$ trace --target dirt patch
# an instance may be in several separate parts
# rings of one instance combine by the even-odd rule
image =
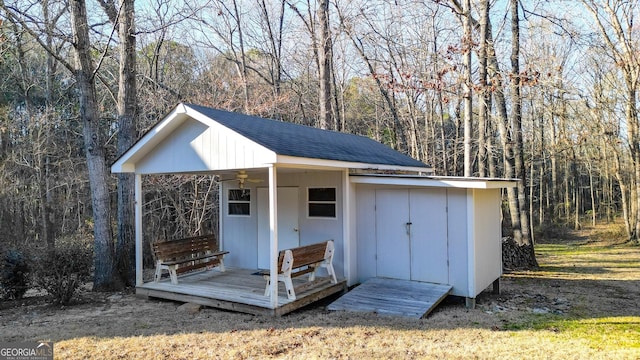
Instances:
[[[586,244],[566,243],[538,244],[538,259],[541,266],[539,271],[516,271],[504,275],[499,296],[486,291],[479,296],[475,310],[464,309],[464,300],[450,296],[426,319],[416,320],[326,311],[327,302],[321,302],[279,318],[248,315],[207,308],[191,311],[181,311],[179,302],[137,299],[132,293],[92,293],[85,290],[76,304],[63,308],[46,305],[39,296],[0,306],[0,334],[3,341],[54,340],[56,356],[64,359],[83,358],[232,358],[465,358],[640,358],[640,258],[640,248],[622,245],[609,245],[600,241]]]

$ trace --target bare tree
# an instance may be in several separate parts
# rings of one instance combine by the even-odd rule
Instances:
[[[105,11],[114,27],[118,29],[120,59],[119,65],[117,107],[118,115],[118,123],[117,150],[119,156],[125,153],[134,143],[136,139],[137,82],[136,37],[134,6],[134,0],[121,0],[118,7],[113,0],[99,0],[100,4]],[[135,283],[135,256],[134,191],[135,187],[133,174],[121,173],[118,176],[118,192],[117,219],[118,227],[115,254],[116,265],[124,283],[132,287]]]
[[[332,42],[331,40],[329,16],[329,0],[320,0],[318,6],[317,14],[319,31],[318,42],[318,49],[317,51],[318,57],[319,97],[319,127],[323,129],[335,128],[331,108],[331,87],[332,83],[331,70]]]
[[[472,32],[471,5],[471,0],[465,0],[463,7],[463,26],[464,30],[463,43],[463,55],[464,77],[463,89],[464,105],[464,177],[470,177],[473,175],[472,156],[472,146],[473,102],[473,97],[472,90],[473,84],[471,63],[473,43]]]
[[[637,26],[634,26],[634,15],[638,12],[639,3],[619,0],[610,1],[582,0],[586,10],[591,13],[597,27],[603,44],[608,50],[607,54],[611,57],[622,73],[626,93],[625,100],[625,117],[628,134],[628,144],[634,171],[633,180],[636,184],[640,184],[640,130],[638,122],[637,95],[640,77],[640,61],[638,57]],[[634,218],[629,229],[629,238],[637,241],[640,237],[640,214],[638,213],[640,206],[636,206],[630,215]],[[632,203],[640,203],[640,186],[635,186],[632,198]]]
[[[493,41],[490,41],[487,50],[488,72],[493,81],[492,86],[497,115],[496,121],[499,132],[503,150],[504,164],[504,177],[509,178],[515,178],[524,171],[524,163],[517,158],[523,154],[521,122],[513,124],[509,119],[507,108],[507,100],[505,94],[505,86],[502,80],[502,76]],[[528,257],[521,259],[523,266],[537,266],[532,240],[530,235],[529,222],[527,213],[528,205],[526,201],[526,191],[522,192],[512,188],[508,188],[507,193],[509,205],[509,211],[514,238],[517,244],[527,248]],[[519,77],[519,16],[517,10],[517,0],[511,0],[512,41],[511,46],[512,51],[511,58],[512,66],[511,77]],[[464,7],[456,0],[450,0],[451,7],[460,14],[464,14]],[[487,38],[492,39],[491,22],[487,18]],[[475,19],[471,19],[474,28],[479,29],[481,24]],[[512,78],[512,94],[520,85],[514,83]],[[519,101],[521,95],[514,95],[513,99]],[[520,115],[519,110],[512,110],[512,114]],[[523,187],[527,184],[523,181],[518,185]],[[513,120],[521,121],[521,117]],[[514,28],[518,28],[514,35]],[[522,169],[516,165],[522,165]],[[523,215],[522,209],[526,210]]]
[[[83,124],[83,137],[90,185],[94,226],[94,264],[95,268],[94,285],[94,290],[108,290],[120,286],[114,262],[114,246],[111,225],[112,216],[108,184],[109,174],[106,160],[105,141],[98,111],[95,82],[96,78],[96,69],[92,57],[93,49],[90,42],[86,3],[82,0],[70,0],[69,6],[72,36],[72,44],[74,51],[74,60],[73,64],[66,61],[59,52],[47,46],[46,42],[41,39],[36,31],[28,25],[26,16],[18,12],[17,8],[8,6],[4,3],[0,4],[9,20],[19,25],[32,36],[35,41],[73,74],[78,92],[80,118]]]
[[[92,57],[92,48],[90,43],[86,4],[84,0],[70,0],[70,8],[75,54],[75,66],[67,65],[74,74],[79,93],[80,115],[83,121],[83,132],[89,177],[92,193],[92,205],[95,225],[94,232],[94,264],[95,268],[94,283],[94,290],[109,290],[118,285],[117,274],[115,267],[113,238],[111,227],[111,218],[112,218],[108,185],[108,173],[104,143],[100,126],[97,105],[95,82],[95,68]]]
[[[488,0],[482,0],[480,8],[479,30],[480,34],[478,59],[479,79],[479,89],[480,93],[478,107],[478,168],[479,176],[486,177],[488,174],[487,168],[488,156],[487,128],[490,105],[490,93],[488,87],[487,49],[488,43],[488,28],[490,5]],[[471,25],[469,20],[469,26]]]
[[[511,69],[512,117],[513,131],[515,143],[514,149],[515,167],[515,174],[520,180],[517,185],[518,193],[518,201],[521,230],[521,244],[530,245],[531,258],[535,260],[529,217],[529,200],[526,188],[527,181],[526,174],[526,168],[524,162],[524,145],[522,133],[522,104],[521,87],[522,85],[520,69],[520,29],[519,0],[510,0],[511,18],[511,32],[512,36],[511,49]]]

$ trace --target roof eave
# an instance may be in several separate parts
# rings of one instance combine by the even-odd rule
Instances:
[[[476,178],[450,177],[424,176],[414,176],[374,175],[354,175],[349,178],[352,183],[362,184],[383,185],[410,186],[435,187],[476,189],[499,189],[516,187],[519,180],[515,179]]]
[[[421,173],[431,173],[433,168],[427,167],[420,167],[396,165],[380,164],[364,163],[312,158],[299,157],[284,155],[277,155],[276,166],[323,169],[368,169],[390,171],[401,171]]]

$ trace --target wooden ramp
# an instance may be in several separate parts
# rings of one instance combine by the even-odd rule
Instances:
[[[329,310],[363,312],[374,312],[382,315],[399,316],[415,318],[424,318],[448,295],[452,288],[450,285],[444,285],[404,280],[377,278],[371,278],[327,306]]]

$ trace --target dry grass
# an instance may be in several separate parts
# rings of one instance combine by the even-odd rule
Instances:
[[[56,359],[253,359],[273,358],[312,359],[484,358],[535,359],[640,359],[640,248],[621,245],[608,245],[606,240],[590,241],[580,238],[569,242],[537,245],[541,271],[508,274],[504,276],[501,295],[481,294],[476,310],[466,310],[459,299],[449,299],[426,319],[412,320],[357,314],[327,312],[322,303],[277,319],[206,309],[194,314],[177,312],[178,303],[140,300],[129,294],[101,298],[92,293],[93,301],[61,309],[39,305],[30,305],[0,311],[0,338],[11,341],[34,340],[54,340]]]

